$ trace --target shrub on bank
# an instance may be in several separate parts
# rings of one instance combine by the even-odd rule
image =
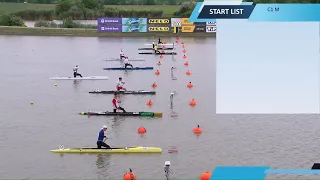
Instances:
[[[23,26],[24,24],[24,22],[21,17],[16,16],[4,15],[0,15],[0,26]]]
[[[25,11],[21,11],[14,13],[13,13],[10,15],[18,16],[24,19],[25,20],[40,20],[38,19],[53,20],[54,18],[54,14],[55,14],[53,10],[23,10]]]
[[[55,22],[51,21],[40,20],[36,22],[34,26],[35,27],[44,27],[57,28],[58,26]]]

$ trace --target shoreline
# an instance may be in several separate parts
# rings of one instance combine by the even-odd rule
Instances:
[[[135,33],[116,32],[104,33],[100,33],[95,29],[68,28],[56,28],[34,27],[22,27],[4,26],[0,26],[0,35],[13,35],[36,36],[67,36],[90,37],[151,37],[155,36],[158,37],[170,37],[174,36],[185,37],[216,37],[216,33],[179,33],[175,34],[173,33],[157,32]]]

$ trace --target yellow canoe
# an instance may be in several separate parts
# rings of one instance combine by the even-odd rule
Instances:
[[[73,148],[63,148],[59,149],[51,150],[51,152],[58,153],[161,153],[162,151],[162,149],[158,147],[146,147],[139,146],[135,147],[121,147],[109,149],[98,149],[94,147]]]

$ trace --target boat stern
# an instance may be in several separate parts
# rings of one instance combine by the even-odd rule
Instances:
[[[162,117],[163,115],[163,113],[161,112],[154,112],[154,117]]]

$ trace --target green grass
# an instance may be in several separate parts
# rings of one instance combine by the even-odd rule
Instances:
[[[26,10],[52,10],[56,7],[55,6],[54,4],[33,4],[29,3],[25,4],[21,3],[0,3],[0,14],[8,14]],[[116,8],[124,10],[128,10],[132,9],[137,10],[162,10],[164,11],[163,16],[166,17],[172,17],[174,12],[176,12],[179,8],[179,6],[171,5],[109,5],[105,7],[107,7]]]

